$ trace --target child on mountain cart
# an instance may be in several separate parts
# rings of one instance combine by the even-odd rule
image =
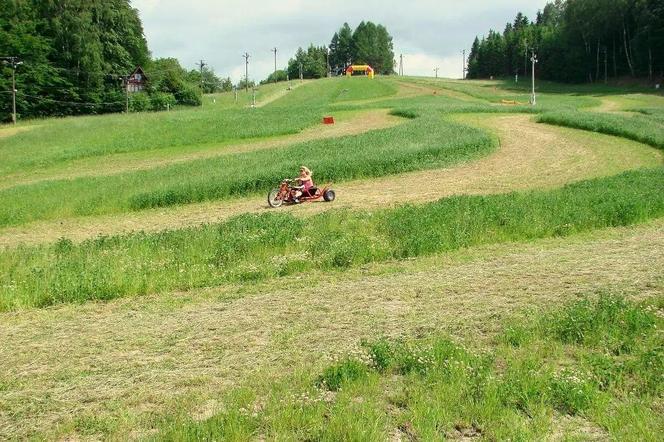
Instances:
[[[312,178],[312,173],[310,169],[305,166],[301,166],[299,175],[297,179],[299,186],[294,187],[295,191],[294,196],[294,202],[297,203],[299,202],[299,198],[303,195],[307,196],[311,196],[311,190],[314,189],[314,184]]]

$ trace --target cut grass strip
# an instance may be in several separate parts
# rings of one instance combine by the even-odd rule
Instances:
[[[361,349],[329,365],[317,376],[309,370],[260,389],[247,387],[233,390],[218,404],[219,413],[198,422],[185,416],[167,419],[156,437],[160,440],[282,439],[295,435],[302,440],[377,440],[400,439],[423,440],[480,438],[490,440],[541,440],[545,435],[577,439],[658,440],[664,420],[657,411],[659,398],[664,390],[664,356],[661,337],[663,298],[644,304],[634,304],[614,296],[591,297],[505,325],[503,331],[488,348],[480,348],[475,342],[465,345],[442,336],[400,340],[381,338],[362,343]]]
[[[59,121],[48,120],[36,129],[19,133],[11,137],[0,138],[0,152],[3,158],[0,168],[0,174],[5,175],[18,172],[25,172],[78,159],[121,153],[127,153],[181,146],[228,142],[226,141],[293,134],[316,123],[323,113],[322,108],[310,106],[299,110],[275,108],[249,109],[225,109],[211,105],[200,109],[185,109],[169,112],[95,116],[69,118]]]
[[[472,160],[489,153],[498,145],[496,139],[483,130],[445,120],[437,113],[408,122],[398,127],[373,131],[359,135],[323,140],[315,140],[278,149],[249,152],[209,159],[195,160],[166,167],[111,176],[44,182],[0,191],[0,226],[16,225],[35,220],[65,218],[85,215],[119,213],[128,211],[229,198],[235,196],[267,191],[278,184],[284,177],[293,176],[302,163],[312,168],[317,183],[375,177],[422,169],[433,169]]]
[[[664,149],[664,125],[655,118],[642,115],[625,116],[617,114],[578,112],[571,111],[567,112],[549,112],[542,114],[537,117],[538,122],[592,131],[627,138],[647,144],[657,148]]]
[[[305,219],[282,213],[239,216],[221,224],[154,234],[139,234],[86,241],[78,246],[65,239],[52,246],[24,247],[3,251],[0,255],[0,310],[40,307],[61,303],[81,302],[216,285],[226,282],[256,281],[316,269],[342,269],[366,263],[433,254],[475,245],[567,235],[599,228],[630,225],[664,215],[664,168],[629,172],[616,176],[575,183],[556,190],[486,196],[458,196],[419,206],[409,206],[372,212],[330,211]]]
[[[47,119],[29,131],[13,132],[11,136],[0,136],[0,176],[29,171],[68,162],[72,160],[122,153],[131,153],[184,146],[215,144],[236,140],[294,134],[317,123],[324,114],[326,106],[336,100],[378,98],[396,93],[396,89],[390,82],[378,79],[370,83],[359,78],[350,79],[342,78],[307,82],[286,93],[280,98],[261,108],[254,109],[234,104],[231,93],[218,96],[219,102],[213,97],[206,97],[205,106],[198,108],[179,108],[170,112],[158,112],[79,117],[62,119]],[[287,89],[287,83],[261,86],[267,96],[279,89]],[[239,91],[240,100],[246,104],[251,100],[251,93]]]

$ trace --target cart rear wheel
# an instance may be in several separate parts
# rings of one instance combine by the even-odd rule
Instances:
[[[283,199],[279,198],[280,189],[276,188],[270,191],[268,195],[267,201],[270,207],[276,208],[281,206],[283,203]]]
[[[336,194],[335,196],[335,191],[331,189],[329,189],[325,191],[323,195],[325,201],[327,202],[331,202],[335,200]]]

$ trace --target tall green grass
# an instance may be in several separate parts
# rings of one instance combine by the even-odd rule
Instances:
[[[226,142],[230,140],[262,137],[295,133],[318,122],[323,113],[322,108],[313,107],[297,110],[276,108],[242,109],[224,109],[220,106],[211,106],[198,109],[188,109],[169,112],[81,117],[73,117],[58,121],[51,119],[32,129],[20,132],[13,136],[0,139],[0,154],[4,160],[0,164],[0,175],[30,170],[82,158],[172,147]]]
[[[374,99],[390,96],[396,93],[396,89],[389,79],[378,77],[373,80],[357,77],[324,78],[298,86],[298,80],[291,81],[295,88],[282,98],[268,105],[268,107],[278,107],[282,108],[312,106],[326,106],[338,102]]]
[[[324,368],[317,377],[309,370],[297,377],[291,376],[264,389],[250,388],[236,389],[223,399],[222,411],[201,423],[184,416],[167,419],[156,436],[160,440],[280,439],[294,437],[299,440],[387,440],[391,439],[426,440],[464,439],[537,441],[556,437],[566,440],[604,439],[657,441],[664,425],[658,404],[664,391],[664,349],[661,338],[663,299],[644,304],[635,304],[618,297],[602,295],[529,316],[528,320],[505,326],[503,332],[486,348],[472,342],[465,344],[440,336],[399,340],[381,338],[362,343],[362,350],[346,356]]]
[[[393,83],[388,79],[377,77],[372,80],[368,78],[359,77],[341,78],[342,84],[341,89],[334,101],[338,102],[362,100],[367,100],[391,96],[397,94],[397,89]]]
[[[6,310],[99,300],[150,293],[217,285],[227,282],[254,281],[318,269],[342,269],[367,263],[440,253],[474,245],[568,235],[599,228],[629,225],[664,215],[664,168],[627,172],[621,175],[575,183],[556,190],[486,196],[457,196],[429,204],[374,211],[329,211],[306,219],[279,212],[239,216],[221,224],[166,232],[101,238],[78,244],[63,240],[54,245],[16,248],[0,251],[0,310]]]
[[[247,91],[243,89],[237,91],[237,102],[235,99],[235,93],[232,91],[210,94],[203,95],[203,102],[205,106],[221,106],[229,108],[241,108],[253,105],[253,91],[251,88]],[[286,81],[281,82],[265,84],[257,86],[256,93],[256,103],[259,105],[266,100],[271,99],[278,94],[287,93],[289,85]]]
[[[341,78],[307,82],[287,92],[283,96],[264,107],[253,109],[247,107],[251,99],[252,92],[238,91],[239,104],[235,104],[233,92],[206,97],[202,108],[178,108],[170,112],[106,115],[35,121],[30,129],[5,138],[0,138],[0,176],[20,171],[27,171],[77,159],[172,147],[203,145],[238,140],[296,133],[318,122],[325,112],[325,107],[336,100],[352,100],[387,96],[396,92],[390,82],[379,79],[374,80]],[[287,88],[286,82],[275,85],[265,85],[260,87],[257,95],[258,99],[282,92]]]
[[[626,116],[618,114],[580,112],[569,112],[549,112],[539,115],[537,119],[538,122],[592,131],[622,137],[644,143],[660,149],[664,149],[664,124],[654,118],[643,115]]]
[[[648,107],[644,108],[637,108],[632,111],[638,112],[643,115],[647,116],[654,121],[660,125],[664,126],[664,108],[660,107]]]
[[[31,185],[19,186],[0,191],[0,226],[19,224],[35,220],[119,212],[226,198],[267,191],[278,184],[283,177],[293,176],[301,164],[306,164],[314,171],[317,182],[336,181],[381,176],[408,171],[446,166],[476,158],[491,151],[496,145],[495,140],[484,131],[445,120],[437,113],[412,120],[398,127],[368,132],[360,135],[312,141],[278,149],[257,151],[183,163],[161,168],[110,176],[43,182]]]

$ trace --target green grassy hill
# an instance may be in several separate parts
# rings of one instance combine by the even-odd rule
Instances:
[[[662,432],[662,341],[664,242],[664,97],[639,90],[540,84],[538,106],[529,106],[527,88],[504,81],[460,81],[402,77],[356,77],[264,85],[257,91],[257,108],[245,91],[204,97],[204,106],[167,112],[36,120],[0,129],[0,428],[0,439],[321,440],[540,439],[544,438],[647,440]],[[312,168],[316,183],[334,182],[337,201],[267,209],[264,196],[284,178],[295,175],[301,163]],[[337,118],[334,127],[320,124],[326,114]]]

